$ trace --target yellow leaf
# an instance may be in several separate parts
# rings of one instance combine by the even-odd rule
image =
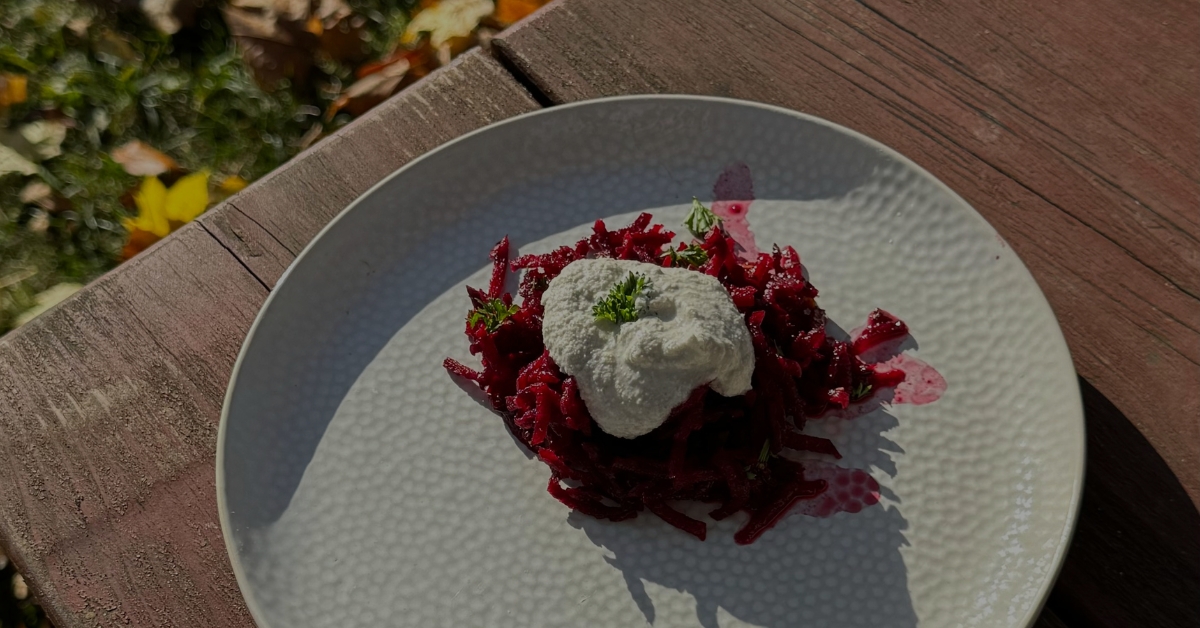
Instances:
[[[168,220],[180,223],[188,223],[205,211],[208,205],[208,183],[209,173],[204,171],[181,177],[167,192],[165,203],[165,215]]]
[[[508,26],[522,19],[532,13],[545,4],[548,0],[496,0],[496,8],[492,18],[502,26]]]
[[[424,33],[429,33],[431,44],[436,50],[451,39],[470,36],[483,18],[491,14],[495,8],[492,0],[443,0],[436,4],[419,12],[408,25],[402,38],[402,43],[409,44],[415,41]]]
[[[134,196],[134,202],[138,209],[138,216],[134,219],[125,219],[123,223],[128,231],[137,229],[151,233],[161,238],[169,234],[170,230],[166,209],[168,192],[166,188],[157,177],[146,177]]]
[[[233,194],[238,192],[248,186],[248,182],[243,178],[237,175],[231,175],[226,177],[225,177],[219,186],[219,190],[225,194]]]
[[[27,97],[27,77],[23,75],[19,75],[6,73],[0,73],[0,107],[21,103],[26,101]]]

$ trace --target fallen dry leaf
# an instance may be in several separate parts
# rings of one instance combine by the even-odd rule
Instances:
[[[39,120],[14,129],[0,129],[0,176],[14,172],[29,175],[36,172],[36,163],[57,156],[61,154],[61,145],[66,136],[67,127],[63,122],[56,120]]]
[[[548,0],[496,0],[496,6],[492,18],[501,28],[506,27],[526,17],[548,2]]]
[[[77,17],[70,20],[65,24],[66,28],[70,31],[77,37],[82,38],[86,36],[93,19],[89,14],[85,16]]]
[[[11,584],[12,596],[18,600],[25,600],[29,595],[29,588],[22,575],[16,572],[12,577]]]
[[[148,248],[161,239],[150,232],[134,229],[129,232],[125,243],[121,252],[121,261],[127,261]]]
[[[27,77],[23,75],[7,73],[0,73],[0,107],[4,107],[25,102],[27,98]]]
[[[138,211],[136,217],[123,219],[122,223],[129,235],[122,253],[122,259],[128,259],[197,217],[205,211],[209,203],[208,186],[209,172],[203,171],[181,177],[168,189],[158,177],[145,177],[141,185],[133,195],[133,201]]]
[[[0,143],[0,177],[14,173],[25,175],[31,175],[37,172],[37,166],[23,156],[17,151],[3,143]]]
[[[59,156],[62,152],[61,145],[65,139],[68,127],[62,121],[49,119],[32,122],[24,125],[18,130],[21,136],[27,144],[29,153],[27,157],[40,161]],[[22,150],[20,146],[13,147]]]
[[[129,232],[139,231],[147,232],[159,238],[164,237],[170,233],[170,228],[166,213],[166,201],[167,189],[157,177],[146,177],[141,185],[134,195],[134,201],[139,213],[135,218],[126,219],[122,222]]]
[[[303,85],[314,62],[314,55],[319,51],[334,59],[346,61],[361,59],[365,51],[361,36],[366,20],[353,14],[346,0],[232,0],[222,8],[222,14],[257,81],[264,87],[275,87],[281,79],[289,79],[298,85]]]
[[[175,160],[140,140],[133,140],[114,150],[111,155],[114,161],[121,165],[128,174],[136,176],[154,176],[178,169],[178,165]]]
[[[189,26],[193,23],[197,8],[201,5],[201,0],[140,0],[139,7],[153,26],[160,31],[168,35],[175,34],[184,26]]]
[[[301,3],[273,2],[269,0],[236,0],[220,8],[233,37],[242,52],[243,58],[252,71],[257,82],[265,88],[276,88],[281,80],[288,79],[299,85],[303,85],[313,64],[312,52],[318,43],[317,37],[305,29],[306,12],[293,19],[298,11],[297,6]],[[302,5],[307,10],[307,2]]]
[[[35,180],[28,183],[19,194],[20,201],[24,204],[35,205],[49,213],[56,213],[72,208],[70,200],[57,193],[46,182]]]
[[[84,286],[74,283],[60,283],[34,296],[36,306],[20,314],[14,322],[16,327],[20,327],[56,305],[80,290]],[[23,599],[28,596],[27,586],[23,592],[17,590],[15,575],[13,585],[13,595],[18,599]]]
[[[482,19],[491,14],[495,7],[492,0],[443,0],[417,13],[407,27],[401,41],[405,44],[413,44],[420,36],[428,34],[433,49],[441,48],[456,38],[470,38]]]
[[[319,139],[324,133],[324,126],[319,122],[315,122],[310,127],[295,143],[296,148],[301,151],[305,150]]]
[[[52,188],[44,182],[40,181],[32,181],[23,188],[19,195],[20,201],[25,204],[39,204],[42,200],[50,198],[53,193]]]
[[[401,59],[383,68],[360,79],[348,87],[331,106],[327,115],[330,117],[343,110],[356,116],[360,115],[389,97],[395,92],[409,71],[410,65],[406,59]]]
[[[48,229],[50,225],[49,215],[43,211],[39,211],[35,210],[32,215],[27,224],[27,229],[32,232],[37,233],[45,233]]]
[[[248,182],[240,176],[236,175],[231,175],[224,178],[218,187],[219,191],[225,194],[230,195],[239,192],[248,186]]]
[[[172,227],[172,231],[196,218],[206,210],[209,201],[208,186],[209,174],[206,170],[179,178],[167,191],[165,213],[169,222],[179,224]]]
[[[426,45],[413,50],[398,47],[391,53],[380,60],[364,64],[357,69],[354,75],[358,78],[363,78],[371,74],[377,73],[390,66],[403,60],[409,64],[409,76],[416,74],[423,76],[429,72],[428,66],[432,60],[432,52]]]

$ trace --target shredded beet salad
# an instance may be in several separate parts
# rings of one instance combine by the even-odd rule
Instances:
[[[802,434],[806,417],[817,417],[829,409],[844,408],[905,380],[904,371],[866,363],[858,356],[876,345],[905,336],[909,330],[899,319],[879,309],[871,313],[863,331],[850,343],[827,337],[825,312],[816,305],[817,289],[804,278],[799,254],[790,246],[757,255],[753,261],[739,260],[734,241],[719,224],[693,243],[668,248],[675,235],[643,213],[628,226],[614,231],[598,220],[590,237],[543,255],[524,255],[510,262],[507,237],[490,252],[494,265],[487,292],[467,287],[473,309],[465,326],[471,353],[481,357],[482,369],[477,371],[447,357],[444,364],[449,372],[477,383],[514,436],[551,469],[548,492],[568,507],[594,517],[616,521],[633,518],[645,510],[704,541],[707,525],[671,507],[669,502],[686,500],[718,504],[709,514],[716,521],[745,510],[750,519],[734,536],[738,544],[751,544],[799,502],[817,497],[829,488],[824,480],[806,478],[804,465],[779,454],[788,449],[841,457],[831,440]],[[665,423],[647,435],[627,440],[601,432],[590,416],[574,380],[556,366],[542,342],[542,294],[553,279],[571,262],[590,257],[604,257],[683,267],[718,278],[744,317],[756,351],[752,390],[742,396],[726,398],[702,386],[673,411]],[[519,286],[520,305],[503,289],[507,272],[525,271]]]

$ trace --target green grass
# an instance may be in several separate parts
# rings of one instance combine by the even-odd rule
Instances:
[[[353,80],[352,68],[318,55],[314,76],[303,91],[285,85],[268,93],[255,84],[214,3],[204,5],[192,26],[170,37],[155,30],[136,12],[108,14],[90,4],[64,0],[5,0],[0,19],[0,71],[28,75],[28,100],[0,113],[0,127],[14,128],[40,118],[61,118],[70,124],[60,155],[40,163],[35,176],[12,174],[0,178],[0,335],[11,328],[18,314],[35,305],[34,295],[61,282],[85,283],[116,265],[125,236],[120,220],[131,212],[120,200],[138,181],[109,157],[114,148],[137,138],[170,155],[186,170],[209,169],[216,178],[235,174],[251,181],[276,168],[300,150],[302,138],[316,125],[325,133],[349,121],[344,114],[326,122],[324,112],[343,86]],[[364,52],[373,57],[387,50],[403,28],[411,1],[356,0],[350,4],[366,20]],[[30,181],[42,180],[69,203],[69,209],[48,212],[19,200],[20,192]],[[81,35],[76,32],[84,21],[90,23]]]

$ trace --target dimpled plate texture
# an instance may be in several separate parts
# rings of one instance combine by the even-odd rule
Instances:
[[[1080,491],[1084,450],[1082,412],[1073,367],[1054,316],[1029,273],[993,229],[960,198],[902,156],[856,133],[795,112],[737,101],[682,97],[633,97],[579,103],[510,120],[452,142],[397,172],[356,201],[308,247],[270,297],[244,346],[227,397],[218,450],[218,493],[223,525],[235,572],[253,615],[263,628],[351,626],[461,627],[1006,626],[1028,626],[1048,591],[1069,540]],[[643,210],[676,230],[692,195],[711,201],[714,181],[731,163],[749,166],[755,189],[748,220],[761,245],[789,244],[797,247],[833,321],[850,330],[877,306],[895,313],[912,327],[912,353],[936,367],[949,383],[944,397],[929,406],[898,405],[857,419],[812,421],[809,432],[831,436],[845,456],[839,465],[867,469],[883,486],[880,505],[819,519],[794,513],[750,547],[735,546],[731,536],[745,516],[710,525],[708,542],[700,542],[649,515],[617,524],[572,514],[545,492],[548,470],[511,439],[500,419],[449,378],[440,365],[446,355],[472,364],[462,331],[468,304],[463,284],[486,285],[487,250],[505,233],[526,253],[572,242],[600,217],[619,227]]]

